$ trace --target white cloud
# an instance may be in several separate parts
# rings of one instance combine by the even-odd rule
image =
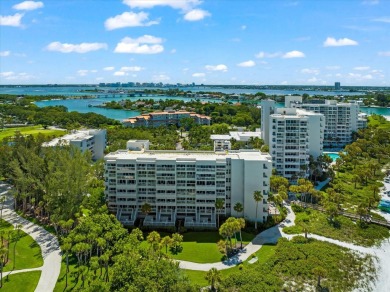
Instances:
[[[164,47],[160,44],[163,40],[160,38],[149,35],[145,35],[135,39],[128,37],[123,38],[117,45],[114,51],[116,53],[124,53],[145,54],[155,54],[160,53],[164,51]]]
[[[242,67],[252,67],[256,65],[254,61],[250,60],[242,62],[238,64],[237,65],[237,66]]]
[[[107,44],[103,43],[89,43],[73,44],[56,42],[52,42],[45,48],[50,51],[55,51],[63,53],[85,53],[102,49],[107,49]]]
[[[246,25],[242,25],[241,28],[241,30],[246,30],[247,26]]]
[[[158,24],[160,20],[149,21],[148,13],[142,12],[137,13],[131,12],[125,12],[121,14],[114,17],[108,18],[105,22],[105,28],[108,30],[112,30],[125,27],[149,26],[153,25]]]
[[[116,76],[123,76],[127,75],[127,73],[123,71],[116,71],[116,73],[115,71],[113,75]]]
[[[390,23],[390,17],[383,17],[379,18],[373,19],[373,21],[378,22]]]
[[[359,67],[354,67],[353,70],[361,71],[365,71],[370,69],[370,67],[366,66],[357,66]]]
[[[365,0],[361,3],[364,5],[375,5],[379,4],[379,0]]]
[[[328,70],[337,70],[341,69],[341,67],[336,65],[332,66],[326,66],[325,69]]]
[[[262,51],[258,53],[254,56],[257,58],[272,58],[281,57],[283,54],[280,52],[269,53],[263,52]]]
[[[365,80],[369,80],[373,79],[373,76],[370,74],[362,75],[364,74],[356,73],[348,73],[348,77],[349,77],[356,80],[356,81]]]
[[[193,76],[191,77],[197,77],[198,78],[205,77],[205,73],[195,73],[191,75]]]
[[[172,49],[170,52],[172,54],[174,54],[178,51],[176,49]]]
[[[0,72],[0,76],[5,77],[7,77],[15,75],[16,74],[12,71],[9,71],[5,72]]]
[[[313,68],[305,68],[300,71],[300,72],[304,74],[312,74],[317,75],[321,72],[317,69]]]
[[[107,67],[104,67],[103,70],[106,71],[111,71],[115,69],[115,67],[111,66]]]
[[[170,79],[170,77],[164,74],[160,74],[156,75],[153,75],[152,79],[154,80],[152,81],[158,82],[169,81]]]
[[[378,55],[381,56],[390,57],[390,51],[384,51],[382,52],[378,52]]]
[[[281,57],[286,59],[295,58],[301,58],[305,57],[305,54],[302,52],[296,50],[292,51],[286,53]]]
[[[120,71],[128,72],[129,71],[134,72],[138,72],[142,70],[144,70],[144,68],[139,66],[131,66],[129,67],[121,67]]]
[[[6,57],[10,55],[10,51],[1,51],[0,53],[0,57]]]
[[[31,1],[25,1],[23,2],[22,2],[13,6],[14,9],[19,10],[33,10],[38,9],[44,7],[44,6],[43,2],[37,1],[39,2]]]
[[[202,3],[201,2],[200,0],[151,0],[147,1],[143,0],[123,0],[123,3],[131,7],[132,8],[152,8],[156,6],[168,6],[174,9],[180,9],[178,10],[188,11],[192,9],[194,7]]]
[[[218,64],[220,65],[206,65],[205,68],[210,71],[220,71],[225,72],[229,69],[228,68],[227,66],[223,64]]]
[[[184,15],[184,19],[188,21],[198,21],[203,19],[206,17],[211,16],[211,14],[207,11],[200,9],[194,9],[188,12]]]
[[[323,46],[326,47],[330,47],[349,46],[353,46],[358,45],[358,42],[354,40],[347,38],[341,38],[337,40],[335,38],[329,37],[324,41]]]
[[[77,72],[79,76],[86,76],[88,74],[88,70],[78,70]]]
[[[8,16],[0,16],[0,25],[3,26],[9,26],[20,27],[21,25],[21,20],[24,15],[25,14],[17,13],[16,14]]]

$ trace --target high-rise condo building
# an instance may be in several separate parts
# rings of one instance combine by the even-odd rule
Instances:
[[[325,117],[324,147],[326,148],[337,147],[335,148],[343,147],[352,142],[352,134],[362,128],[366,126],[365,120],[359,113],[359,104],[356,102],[345,102],[339,103],[335,100],[326,100],[321,103],[312,103],[308,102],[306,103],[302,102],[302,97],[292,96],[285,96],[285,103],[286,107],[291,107],[305,109],[305,110],[317,113],[322,113]]]
[[[271,155],[253,150],[242,150],[225,152],[153,151],[144,150],[138,151],[122,150],[105,155],[105,192],[110,211],[114,212],[119,220],[126,225],[133,225],[138,218],[144,226],[175,226],[176,223],[186,227],[206,227],[215,228],[217,214],[228,216],[244,216],[247,220],[264,222],[268,215],[268,205],[267,201],[272,170]],[[264,199],[258,203],[258,213],[256,216],[256,203],[253,197],[254,191],[261,191]],[[240,214],[234,211],[234,205],[238,202],[243,205],[244,211]],[[224,200],[223,209],[216,210],[216,201],[219,197]],[[142,207],[147,203],[151,207],[149,211],[142,213]]]
[[[340,90],[341,89],[341,85],[340,82],[335,82],[335,90]]]
[[[323,153],[323,139],[324,135],[325,119],[324,115],[307,111],[301,109],[289,108],[275,108],[274,113],[269,116],[269,147],[273,162],[273,167],[277,170],[278,174],[287,178],[291,181],[295,181],[298,177],[308,177],[309,171],[309,159],[310,155],[316,158]]]

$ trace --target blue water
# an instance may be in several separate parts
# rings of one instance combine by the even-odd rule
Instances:
[[[98,105],[108,101],[119,101],[125,99],[133,100],[143,99],[166,100],[164,99],[190,100],[190,98],[163,96],[157,96],[127,97],[127,94],[113,94],[89,92],[79,92],[83,89],[93,89],[93,87],[0,87],[0,94],[13,94],[36,95],[52,95],[75,96],[90,95],[96,97],[92,99],[76,99],[58,100],[42,101],[35,103],[40,107],[55,105],[63,105],[67,107],[69,111],[75,111],[83,113],[90,112],[97,113],[115,119],[120,120],[138,115],[138,111],[117,110],[93,107],[88,107],[89,104],[94,105]],[[180,88],[183,90],[190,90],[194,92],[203,91],[211,91],[227,93],[255,93],[261,91],[268,95],[284,95],[293,94],[314,93],[320,95],[325,95],[332,96],[337,94],[352,95],[362,94],[364,93],[350,92],[307,91],[281,90],[234,89],[215,88],[199,87],[190,87],[188,88]],[[368,107],[361,107],[361,111],[368,114],[390,115],[390,108]],[[218,99],[198,99],[201,101],[214,102],[218,102]],[[145,88],[126,88],[125,90],[135,89],[140,90]],[[117,88],[103,88],[107,90],[114,90]]]
[[[338,160],[339,156],[337,153],[325,152],[323,153],[326,154],[331,157],[332,161],[335,162],[336,160],[337,158]]]

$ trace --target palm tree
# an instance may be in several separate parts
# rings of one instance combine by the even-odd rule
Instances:
[[[165,246],[166,250],[166,254],[167,252],[168,245],[169,246],[171,245],[173,241],[171,237],[167,236],[166,236],[161,239],[161,245],[164,246]]]
[[[20,231],[22,227],[22,225],[21,224],[17,224],[15,227],[16,234],[14,234],[14,238],[13,238],[15,242],[14,245],[14,254],[13,269],[15,269],[16,261],[16,245],[20,238]]]
[[[253,195],[253,197],[256,202],[256,214],[255,229],[257,229],[258,207],[258,203],[263,200],[263,196],[261,192],[262,191],[255,191]]]
[[[0,197],[0,222],[2,219],[2,213],[4,208],[4,204],[6,199],[3,195],[3,197]]]
[[[3,284],[3,279],[2,275],[3,271],[3,267],[5,260],[6,255],[7,253],[7,249],[5,247],[1,247],[0,250],[0,288],[2,288]]]
[[[206,281],[207,280],[211,287],[211,291],[216,291],[216,287],[215,287],[221,280],[221,275],[220,271],[215,268],[211,268],[207,273],[205,277]]]
[[[242,249],[243,242],[242,239],[242,229],[245,228],[245,219],[243,218],[239,218],[237,219],[239,224],[240,224],[240,231],[239,229],[240,234],[241,248]]]
[[[141,212],[145,214],[146,215],[147,215],[151,212],[152,208],[150,204],[146,203],[144,203],[141,208]]]
[[[321,288],[321,278],[326,277],[327,272],[324,268],[320,267],[316,267],[312,269],[312,273],[317,276],[317,287],[320,288]]]
[[[67,287],[68,281],[69,263],[69,253],[72,247],[70,240],[65,240],[64,244],[61,247],[62,251],[64,251],[66,256],[66,283],[65,287]]]
[[[218,220],[217,222],[217,226],[219,229],[219,210],[223,209],[224,205],[224,199],[220,198],[217,198],[215,202],[215,207],[216,209],[218,214],[217,219]]]
[[[242,204],[239,202],[237,202],[234,206],[234,210],[238,213],[242,213],[244,209]]]

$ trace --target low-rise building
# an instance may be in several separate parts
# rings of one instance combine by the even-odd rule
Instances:
[[[231,148],[231,139],[233,139],[237,141],[238,142],[242,142],[246,143],[250,142],[252,138],[257,138],[261,139],[261,132],[259,131],[254,132],[246,131],[248,132],[242,131],[230,131],[228,136],[227,134],[223,135],[218,135],[218,134],[209,136],[211,137],[209,138],[214,141],[214,151],[221,151],[230,150]]]
[[[107,134],[105,129],[89,129],[85,130],[75,130],[71,132],[71,133],[61,137],[53,139],[52,141],[43,143],[43,147],[48,147],[67,146],[71,145],[79,148],[82,152],[89,151],[91,152],[93,160],[97,160],[104,157],[104,152],[106,145],[106,134]]]
[[[176,111],[170,110],[168,111],[158,112],[154,112],[140,115],[133,118],[126,119],[122,121],[123,125],[127,127],[139,127],[143,126],[148,127],[153,127],[173,125],[181,126],[181,120],[185,118],[192,118],[196,124],[201,125],[210,125],[211,117],[207,116],[195,113],[196,112],[180,111]]]
[[[201,152],[179,151],[135,151],[121,150],[105,155],[105,192],[110,211],[115,213],[118,219],[125,225],[134,225],[135,219],[140,218],[143,225],[156,226],[173,226],[177,223],[186,227],[206,227],[215,228],[218,214],[226,216],[244,216],[247,220],[263,222],[268,218],[268,197],[272,164],[271,155],[254,150],[242,150],[226,152],[219,152],[205,151]],[[256,214],[256,203],[253,197],[254,191],[261,191],[264,199],[258,203],[258,214]],[[245,207],[242,215],[234,211],[234,205],[239,202]],[[224,204],[221,210],[216,210],[216,200],[219,198],[223,199]],[[146,214],[142,213],[141,208],[146,203],[151,206],[151,210]]]

